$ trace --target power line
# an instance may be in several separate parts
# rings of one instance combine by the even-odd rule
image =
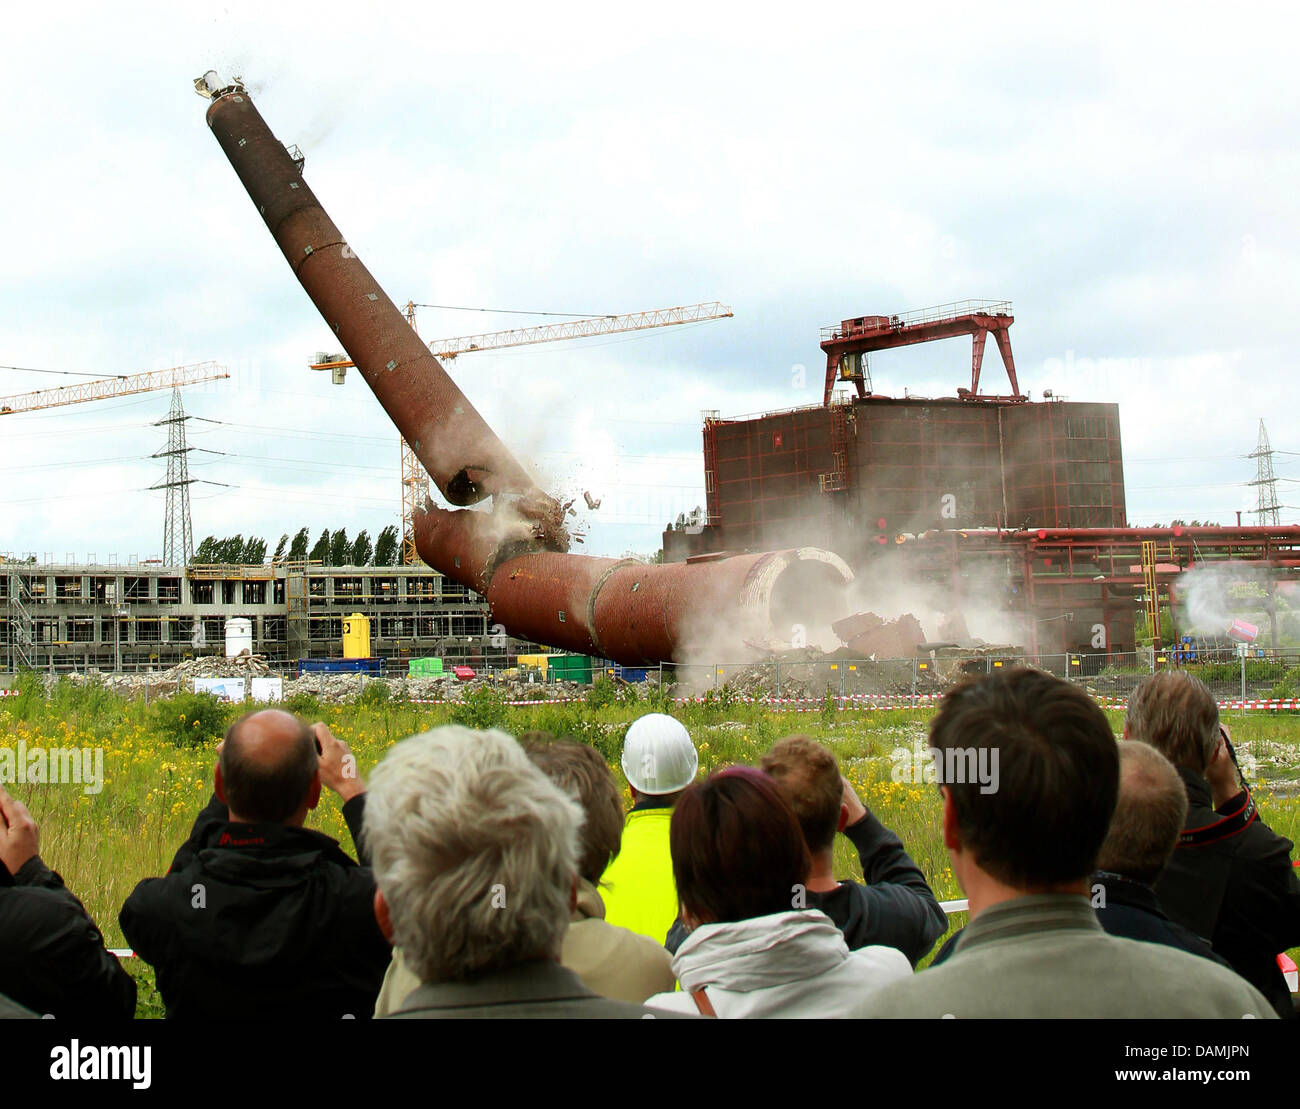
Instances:
[[[107,374],[100,372],[90,372],[60,371],[27,367],[4,365],[0,365],[0,370],[67,376],[79,376],[97,378],[109,378],[124,379],[129,375],[119,374]]]
[[[495,314],[520,314],[534,316],[568,317],[575,318],[613,318],[618,313],[578,313],[547,311],[538,311],[455,306],[416,303],[413,307]]]
[[[131,493],[141,491],[139,486],[113,490],[104,490],[98,489],[86,492],[53,496],[42,496],[24,499],[9,499],[0,501],[0,504],[17,505],[39,503],[50,501],[90,498],[101,499],[105,497]]]
[[[128,462],[136,462],[145,460],[143,456],[135,455],[104,458],[97,458],[25,465],[21,466],[0,468],[0,473],[9,474],[84,466],[97,466]]]

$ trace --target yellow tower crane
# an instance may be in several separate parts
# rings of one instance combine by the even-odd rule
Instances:
[[[204,362],[138,374],[98,379],[73,385],[0,397],[0,415],[18,414],[43,409],[195,384],[231,377],[226,368],[215,362]]]
[[[450,360],[467,353],[642,330],[733,317],[732,310],[718,301],[639,312],[583,318],[559,323],[505,330],[430,341],[428,345],[437,358]],[[418,487],[429,478],[411,447],[401,439],[402,552],[404,564],[417,564],[419,560],[414,541],[413,516],[419,500]],[[313,371],[330,371],[333,384],[343,384],[347,369],[355,365],[345,354],[327,355],[321,351],[309,365]],[[407,301],[405,312],[412,329],[416,330],[415,303]]]

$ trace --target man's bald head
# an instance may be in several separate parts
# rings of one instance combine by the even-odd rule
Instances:
[[[280,710],[264,710],[245,715],[234,722],[226,732],[219,760],[219,769],[225,800],[232,815],[251,823],[289,823],[309,806],[319,767],[316,739],[312,728],[288,713]]]

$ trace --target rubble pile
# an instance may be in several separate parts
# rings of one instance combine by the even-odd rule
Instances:
[[[506,701],[581,699],[590,687],[571,681],[559,681],[547,684],[518,678],[478,678],[465,683],[450,673],[425,676],[382,676],[344,672],[310,672],[300,676],[275,670],[264,656],[244,654],[235,658],[201,656],[160,671],[116,674],[91,672],[77,672],[44,676],[47,696],[60,678],[79,684],[98,682],[128,699],[145,694],[150,699],[169,697],[178,692],[193,692],[193,679],[283,677],[282,693],[285,700],[301,693],[328,703],[344,703],[356,700],[366,688],[380,681],[388,690],[391,698],[418,701],[458,701],[470,692],[483,687],[495,689]]]
[[[768,658],[746,667],[734,674],[728,674],[725,679],[732,691],[742,697],[759,699],[777,696],[778,687],[780,697],[797,699],[824,696],[827,680],[823,672],[828,672],[826,667],[817,665],[817,660],[825,658],[824,653],[811,647]]]
[[[146,694],[150,699],[169,696],[179,691],[192,692],[194,678],[240,678],[273,677],[275,673],[264,656],[243,654],[234,658],[226,658],[218,655],[202,656],[187,660],[165,670],[116,674],[73,672],[64,676],[73,683],[99,682],[115,692],[127,697]],[[46,676],[46,686],[49,693],[57,677]]]
[[[953,682],[968,674],[978,675],[990,672],[989,660],[999,660],[1005,665],[1013,665],[1024,660],[1025,651],[1023,647],[1007,644],[991,644],[978,641],[974,646],[946,646],[935,649],[931,654],[935,667],[936,674],[946,682]]]
[[[500,678],[495,681],[485,678],[462,682],[450,674],[441,675],[381,677],[351,673],[315,672],[285,679],[284,698],[304,693],[326,703],[346,703],[361,696],[365,688],[379,681],[388,689],[390,697],[401,700],[440,702],[461,700],[468,694],[483,688],[493,689],[507,701],[520,701],[582,698],[588,688],[575,682],[563,681],[547,684]]]
[[[918,619],[910,612],[888,621],[874,613],[866,612],[848,617],[832,624],[832,629],[845,645],[861,659],[900,659],[913,657],[918,647],[927,640]]]

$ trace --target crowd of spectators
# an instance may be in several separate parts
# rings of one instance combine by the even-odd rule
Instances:
[[[967,682],[947,695],[930,725],[944,845],[970,919],[935,952],[949,919],[904,843],[865,806],[827,747],[800,734],[777,741],[756,766],[724,766],[700,780],[696,747],[683,723],[664,713],[646,714],[627,729],[620,762],[633,801],[627,813],[615,774],[593,747],[561,737],[441,727],[396,743],[364,781],[350,749],[326,728],[271,709],[240,717],[218,745],[213,794],[163,876],[141,880],[122,905],[118,923],[136,955],[152,966],[168,1017],[197,1019],[553,1017],[1295,1017],[1276,955],[1300,944],[1300,884],[1291,865],[1292,844],[1268,828],[1241,778],[1213,697],[1196,679],[1175,671],[1154,675],[1133,693],[1118,742],[1102,709],[1075,684],[1023,668]],[[80,902],[39,856],[39,829],[26,807],[0,789],[0,1016],[131,1017],[137,990]],[[355,851],[304,825],[326,789],[338,796]],[[836,877],[835,846],[841,834],[860,860],[862,882]],[[996,766],[994,785],[962,767]]]

